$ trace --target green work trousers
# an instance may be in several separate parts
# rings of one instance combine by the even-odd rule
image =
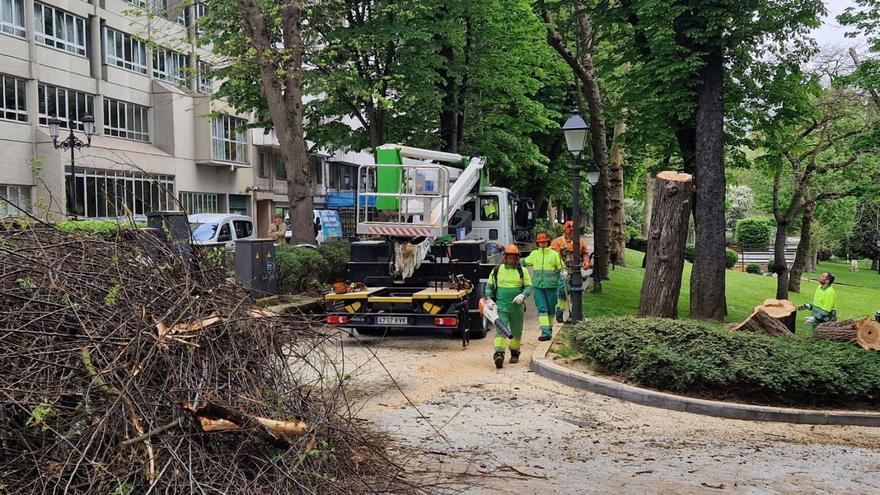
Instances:
[[[510,340],[509,345],[510,351],[520,352],[520,344],[523,331],[523,325],[525,309],[524,304],[515,304],[511,302],[498,302],[498,312],[501,320],[509,329],[513,336]],[[496,330],[496,336],[494,342],[494,352],[505,352],[507,339],[503,334]]]
[[[568,299],[567,294],[570,293],[570,282],[568,278],[560,280],[556,290],[556,309],[557,319],[561,319],[565,310],[568,309]]]
[[[537,309],[540,328],[541,328],[541,336],[552,337],[552,324],[550,316],[550,312],[554,309],[558,307],[557,297],[558,287],[554,288],[535,288],[534,294],[535,304]]]

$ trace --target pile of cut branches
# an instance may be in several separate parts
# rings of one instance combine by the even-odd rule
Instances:
[[[325,335],[304,316],[279,316],[258,308],[250,297],[205,255],[169,248],[145,231],[122,229],[105,236],[61,231],[49,225],[0,225],[0,466],[0,492],[133,494],[138,493],[218,493],[233,494],[346,493],[410,490],[400,479],[400,469],[386,456],[386,439],[353,424],[338,377],[328,377],[318,361]]]

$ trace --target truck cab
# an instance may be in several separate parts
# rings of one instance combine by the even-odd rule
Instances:
[[[498,245],[506,246],[515,243],[518,231],[528,231],[534,227],[534,206],[530,199],[518,197],[507,188],[490,186],[485,188],[466,202],[462,208],[472,219],[469,232],[466,228],[465,239],[486,240],[488,252],[490,256],[498,254],[496,250]]]

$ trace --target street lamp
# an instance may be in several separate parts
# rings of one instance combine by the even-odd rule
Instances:
[[[75,136],[73,130],[74,122],[72,118],[68,120],[69,135],[61,141],[58,140],[59,136],[59,130],[62,120],[55,118],[48,119],[49,131],[55,149],[70,150],[71,174],[71,182],[68,188],[68,199],[69,209],[75,218],[76,214],[77,198],[75,159],[74,151],[89,147],[91,143],[91,138],[95,133],[95,123],[94,118],[90,115],[84,115],[80,120],[83,125],[83,129],[86,136],[86,141],[84,142]]]
[[[592,191],[593,201],[593,218],[594,240],[595,238],[595,232],[598,226],[598,217],[596,205],[595,187],[598,183],[600,178],[600,168],[594,163],[587,168],[587,179]],[[593,290],[594,293],[601,293],[601,275],[594,264],[592,272],[593,281],[594,285]]]
[[[572,169],[573,191],[572,190],[573,206],[572,219],[574,228],[573,237],[573,262],[570,268],[572,305],[570,318],[573,323],[580,322],[583,318],[582,306],[583,292],[583,282],[580,269],[582,256],[580,250],[581,231],[580,226],[580,156],[585,148],[589,127],[576,109],[562,127],[568,150],[574,157]]]

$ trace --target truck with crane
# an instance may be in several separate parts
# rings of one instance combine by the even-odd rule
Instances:
[[[352,257],[347,266],[346,283],[335,284],[333,292],[324,295],[326,323],[353,329],[364,335],[380,335],[397,328],[447,330],[462,338],[465,345],[472,338],[484,338],[487,330],[479,311],[479,303],[490,271],[500,260],[500,250],[534,227],[535,206],[532,200],[518,197],[507,188],[488,186],[484,158],[396,145],[383,145],[376,149],[376,163],[358,167],[356,210],[356,231],[361,240],[352,243]]]

